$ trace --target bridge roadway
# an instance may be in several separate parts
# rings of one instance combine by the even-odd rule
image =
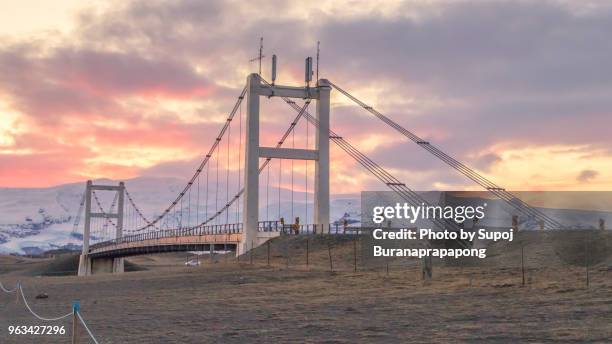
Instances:
[[[195,251],[222,251],[230,250],[235,251],[242,238],[242,224],[237,224],[212,225],[174,229],[168,229],[130,235],[119,238],[98,243],[91,245],[88,251],[88,257],[92,259],[107,258],[119,258],[137,255],[168,252]],[[259,229],[256,241],[247,246],[258,246],[269,239],[279,235],[284,227],[287,231],[288,226],[283,227],[278,221],[259,222]]]
[[[223,251],[230,250],[235,251],[242,238],[242,224],[228,224],[226,225],[214,225],[186,228],[161,230],[125,236],[117,239],[105,241],[91,245],[88,251],[88,255],[90,259],[109,258],[119,258],[138,255],[168,252],[197,251]],[[282,225],[277,221],[260,222],[256,241],[246,246],[256,247],[268,240],[279,235],[283,232],[289,234],[295,231],[296,225]],[[336,224],[325,226],[322,231],[320,226],[309,224],[297,225],[297,232],[302,234],[309,233],[321,233],[338,234],[348,230]]]
[[[121,238],[102,242],[90,246],[87,256],[81,256],[80,275],[86,275],[104,272],[123,272],[123,257],[169,252],[202,251],[235,251],[242,239],[242,224],[229,224],[187,228],[162,230],[126,236]],[[260,225],[256,240],[250,244],[249,248],[258,246],[270,239],[278,236],[282,233],[289,234],[360,234],[371,231],[375,227],[349,227],[334,225],[323,226],[309,225],[287,225],[283,226],[274,222],[267,222]],[[401,228],[387,228],[385,229],[399,232]],[[488,228],[497,232],[501,228]],[[460,246],[466,245],[458,242]]]
[[[155,237],[138,240],[121,242],[116,242],[98,246],[94,244],[89,251],[90,258],[116,258],[147,254],[167,252],[196,251],[208,251],[235,250],[236,246],[241,240],[242,233],[221,233],[219,234],[190,234],[167,237]]]

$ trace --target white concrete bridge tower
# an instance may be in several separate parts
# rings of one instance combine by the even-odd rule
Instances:
[[[244,187],[243,232],[237,254],[242,254],[266,241],[268,232],[258,232],[259,213],[259,158],[272,158],[306,160],[315,160],[314,206],[314,223],[320,228],[329,225],[330,212],[329,207],[330,202],[329,175],[329,147],[330,95],[331,87],[326,79],[318,80],[316,87],[304,86],[300,87],[273,85],[263,83],[259,74],[252,73],[247,77],[247,119]],[[316,128],[315,149],[300,149],[263,147],[259,145],[260,127],[260,99],[269,97],[284,97],[316,100],[316,117],[318,124]],[[306,81],[310,81],[308,67]]]
[[[99,217],[102,218],[116,218],[116,234],[115,238],[118,239],[123,236],[123,218],[125,185],[121,181],[118,186],[106,185],[94,185],[90,179],[86,184],[85,197],[85,211],[82,253],[79,260],[78,276],[87,276],[96,273],[104,272],[113,273],[120,273],[124,272],[124,258],[101,258],[93,259],[89,256],[90,236],[91,218]],[[91,205],[92,192],[96,190],[107,191],[115,191],[118,193],[117,202],[117,211],[114,213],[104,213],[92,212]]]

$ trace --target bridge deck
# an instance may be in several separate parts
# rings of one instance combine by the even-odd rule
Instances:
[[[187,251],[208,251],[212,248],[217,250],[222,249],[227,246],[232,249],[240,242],[241,237],[241,233],[225,233],[223,234],[189,235],[149,239],[106,245],[99,247],[94,246],[89,250],[89,254],[92,258],[107,257],[120,257],[151,253]]]

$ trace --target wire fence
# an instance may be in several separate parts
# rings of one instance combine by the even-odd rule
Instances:
[[[53,322],[62,320],[71,317],[73,318],[73,331],[72,335],[73,339],[72,343],[76,343],[76,324],[77,320],[82,324],[88,334],[90,338],[95,344],[99,344],[98,340],[97,340],[80,313],[80,307],[78,302],[73,302],[71,311],[63,315],[55,317],[45,317],[40,315],[34,311],[28,302],[24,291],[21,282],[17,282],[16,286],[12,289],[7,289],[0,281],[0,288],[3,292],[9,294],[16,293],[20,294],[18,296],[22,300],[25,307],[29,313],[39,320],[47,322]]]
[[[367,234],[346,232],[346,234],[318,234],[306,233],[298,235],[282,235],[259,246],[251,244],[248,251],[236,258],[235,263],[299,270],[341,272],[372,272],[388,276],[402,274],[409,274],[420,280],[434,280],[451,283],[465,283],[466,285],[547,286],[558,284],[589,287],[594,283],[605,285],[612,283],[609,272],[612,271],[612,231],[583,230],[565,231],[528,231],[521,233],[513,242],[476,243],[475,247],[486,248],[486,258],[481,259],[476,257],[449,258],[375,257],[371,255],[372,247]],[[427,243],[433,247],[453,247],[453,242]]]

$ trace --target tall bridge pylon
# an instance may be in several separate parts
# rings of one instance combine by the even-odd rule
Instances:
[[[121,181],[118,186],[108,185],[94,185],[90,179],[86,184],[86,188],[84,196],[85,202],[83,241],[82,252],[79,261],[78,276],[87,276],[97,272],[108,272],[119,273],[124,272],[124,258],[104,258],[92,259],[89,255],[89,250],[91,235],[91,218],[116,219],[116,239],[122,238],[123,232],[123,218],[125,185]],[[115,191],[117,194],[117,199],[118,203],[116,212],[92,212],[92,196],[96,197],[95,190],[106,191]]]
[[[247,77],[247,104],[244,189],[243,204],[243,233],[237,254],[242,254],[264,242],[267,238],[258,236],[259,206],[259,158],[269,159],[274,158],[304,160],[315,160],[314,203],[314,225],[328,225],[330,216],[329,159],[330,95],[331,88],[329,82],[325,79],[318,80],[315,87],[306,86],[302,87],[274,85],[263,82],[259,74],[252,73]],[[264,99],[272,97],[295,98],[316,101],[316,117],[319,124],[316,128],[315,139],[315,149],[304,149],[272,147],[264,147],[259,145],[260,127],[260,100],[263,95]]]

